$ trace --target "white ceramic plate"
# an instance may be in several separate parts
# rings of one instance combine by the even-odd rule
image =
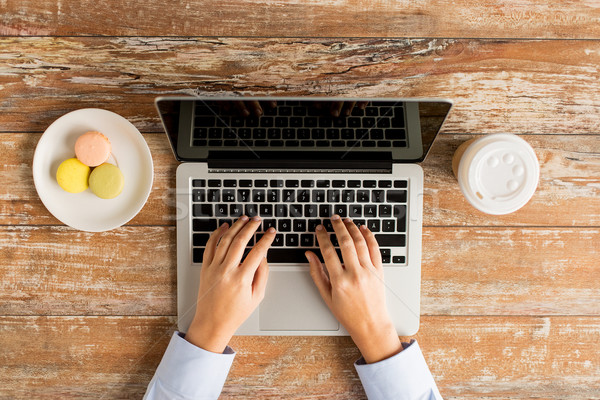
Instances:
[[[100,109],[81,109],[69,113],[59,118],[49,126],[40,139],[35,150],[33,162],[33,176],[36,189],[41,200],[51,214],[64,223],[76,229],[92,232],[106,231],[119,227],[133,218],[141,209],[149,196],[153,181],[153,164],[151,154],[146,142],[134,125],[119,115],[109,111]],[[86,131],[99,131],[109,138],[112,145],[112,156],[108,161],[117,164],[124,176],[124,189],[115,199],[102,199],[94,195],[90,189],[76,194],[66,192],[56,182],[56,173],[61,161],[75,156],[74,147],[76,139]]]

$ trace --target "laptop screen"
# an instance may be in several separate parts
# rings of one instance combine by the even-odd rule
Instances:
[[[246,97],[212,98],[189,97],[185,98],[158,98],[156,104],[175,155],[179,161],[240,160],[301,160],[314,162],[335,160],[344,161],[362,161],[385,160],[395,162],[420,162],[425,158],[451,107],[451,102],[444,100],[367,99],[293,98],[250,98]]]

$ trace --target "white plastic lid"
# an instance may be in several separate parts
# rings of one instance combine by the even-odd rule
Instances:
[[[491,134],[476,140],[468,146],[461,158],[458,170],[458,177],[459,185],[464,196],[474,207],[483,212],[495,215],[507,214],[516,211],[528,202],[536,190],[539,178],[539,162],[531,146],[524,140],[514,134]]]

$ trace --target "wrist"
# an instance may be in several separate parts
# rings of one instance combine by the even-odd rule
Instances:
[[[209,323],[201,323],[195,320],[191,324],[185,336],[185,340],[205,350],[216,353],[222,354],[231,339],[232,335],[222,329],[215,329],[213,325]]]
[[[352,335],[353,340],[364,358],[366,363],[370,364],[384,360],[397,354],[403,349],[400,339],[392,323],[391,323],[376,327],[364,335]]]

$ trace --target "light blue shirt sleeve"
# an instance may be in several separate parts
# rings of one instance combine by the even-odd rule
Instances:
[[[368,365],[362,357],[354,364],[369,400],[443,400],[416,341],[412,340],[410,344],[402,343],[404,350],[390,358]]]
[[[222,354],[213,353],[200,348],[186,341],[181,333],[175,331],[152,380],[149,384],[143,400],[211,400],[219,397],[236,353],[228,346]]]

